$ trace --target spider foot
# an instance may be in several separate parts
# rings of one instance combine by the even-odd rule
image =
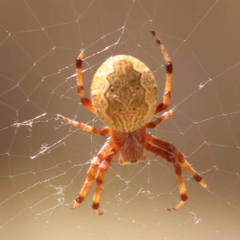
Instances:
[[[158,44],[161,44],[161,40],[160,39],[157,35],[153,29],[151,32],[153,36]]]
[[[207,190],[209,190],[209,188],[206,183],[202,180],[202,181],[199,182],[202,187]]]
[[[178,209],[172,208],[167,208],[167,211],[172,212]]]
[[[74,121],[67,118],[62,115],[58,114],[57,113],[57,118],[67,123],[71,122],[75,122]]]
[[[70,208],[73,209],[74,209],[78,207],[82,201],[84,199],[80,199],[79,197],[77,198],[76,199],[72,207]]]
[[[102,213],[104,212],[100,212],[98,208],[99,206],[99,204],[97,204],[93,203],[92,207],[95,214],[100,215],[104,214]]]
[[[166,209],[170,212],[172,212],[179,209],[180,208],[185,204],[188,198],[187,195],[183,194],[185,195],[181,195],[181,199],[180,203],[176,206],[172,208],[171,208]]]
[[[204,189],[209,190],[208,186],[207,185],[204,181],[201,176],[196,173],[193,175],[194,178]]]
[[[60,114],[57,114],[57,118],[62,119],[64,117]]]
[[[94,208],[94,213],[98,215],[103,215],[103,212],[101,212],[97,209],[95,210]]]
[[[186,202],[181,201],[176,207],[171,208],[167,208],[168,211],[171,212],[175,211],[182,207]]]
[[[82,60],[84,56],[84,50],[82,50],[77,59],[78,60]]]
[[[71,209],[76,209],[79,205],[79,203],[75,202],[73,206],[72,205]]]
[[[163,112],[162,119],[165,120],[166,120],[171,117],[176,109],[174,106],[173,108],[172,108],[168,111],[164,113]]]
[[[76,60],[76,66],[77,72],[81,72],[82,66],[82,60],[84,56],[84,51],[83,49]],[[83,86],[80,87],[83,88]]]

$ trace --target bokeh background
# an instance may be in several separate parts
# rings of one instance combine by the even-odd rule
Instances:
[[[178,0],[154,0],[150,1],[138,0],[93,0],[89,1],[77,0],[1,0],[0,5],[0,110],[1,114],[0,127],[1,142],[0,147],[0,238],[4,240],[83,239],[205,239],[239,239],[240,211],[240,97],[239,16],[240,2],[236,0],[227,1],[221,0]],[[189,199],[186,205],[176,212],[170,213],[165,210],[179,202],[179,192],[173,167],[164,160],[149,153],[146,163],[121,167],[116,159],[106,174],[101,199],[101,210],[105,213],[99,217],[93,213],[91,207],[95,184],[91,188],[84,202],[75,210],[69,209],[83,184],[90,161],[100,149],[106,138],[83,132],[63,123],[56,118],[57,113],[100,128],[104,125],[80,103],[76,89],[75,60],[82,48],[86,50],[83,68],[84,85],[88,96],[92,77],[99,65],[108,57],[118,54],[128,54],[141,59],[153,72],[158,82],[160,102],[164,90],[165,76],[164,59],[149,31],[154,29],[163,41],[172,59],[174,71],[171,102],[169,108],[175,106],[176,110],[171,118],[152,130],[151,133],[177,146],[184,154],[189,163],[200,173],[209,187],[209,191],[204,190],[184,170],[184,178]]]

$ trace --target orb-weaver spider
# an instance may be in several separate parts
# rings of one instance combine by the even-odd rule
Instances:
[[[187,200],[186,189],[182,177],[182,167],[188,171],[196,181],[200,183],[203,188],[207,189],[207,186],[200,176],[190,165],[179,150],[171,144],[164,141],[152,135],[145,130],[148,128],[154,128],[164,120],[168,119],[174,113],[174,108],[166,112],[153,121],[149,122],[153,115],[165,110],[169,104],[171,90],[172,70],[172,62],[164,46],[154,31],[151,31],[166,61],[166,78],[165,89],[163,97],[163,103],[157,104],[157,85],[154,76],[147,66],[139,60],[131,56],[125,55],[119,55],[108,58],[97,70],[92,80],[91,91],[92,103],[85,95],[82,78],[82,63],[84,55],[83,50],[76,61],[77,81],[78,93],[82,104],[99,117],[107,126],[101,130],[91,126],[71,120],[61,115],[58,115],[61,120],[85,131],[94,133],[102,136],[111,135],[96,156],[92,161],[87,173],[87,177],[83,186],[72,208],[76,208],[82,202],[86,195],[88,190],[94,179],[97,168],[98,170],[96,177],[96,189],[94,194],[92,207],[95,213],[100,215],[99,206],[100,196],[104,175],[117,153],[119,153],[119,161],[121,165],[144,161],[147,157],[143,154],[145,149],[157,155],[173,164],[177,177],[181,199],[178,205],[167,210],[171,211],[176,210],[183,206]]]

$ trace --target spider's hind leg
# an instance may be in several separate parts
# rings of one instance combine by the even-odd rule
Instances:
[[[95,174],[98,167],[99,170],[96,176],[96,187],[95,194],[93,200],[93,211],[99,215],[101,214],[98,209],[102,184],[104,175],[104,173],[108,168],[112,161],[114,156],[117,154],[118,150],[114,148],[114,146],[113,142],[111,138],[109,138],[98,153],[96,157],[92,160],[91,164],[87,172],[87,176],[83,186],[77,197],[73,206],[71,207],[74,209],[78,207],[79,205],[84,199],[95,177]]]
[[[179,203],[179,204],[172,208],[168,208],[167,210],[169,211],[173,211],[178,209],[183,206],[186,202],[188,198],[186,192],[185,184],[184,184],[182,176],[182,171],[181,167],[179,163],[174,155],[156,146],[151,145],[150,143],[146,142],[144,146],[147,150],[157,155],[173,164],[175,171],[177,177],[178,183],[181,199]]]
[[[99,211],[100,194],[101,194],[102,187],[104,176],[104,174],[108,169],[111,164],[111,163],[117,152],[111,152],[107,157],[106,159],[102,161],[99,167],[99,169],[96,176],[96,184],[95,195],[94,193],[92,208],[94,212],[98,215],[102,215],[103,213]]]
[[[176,147],[169,143],[157,138],[157,137],[150,135],[152,134],[147,134],[147,140],[152,143],[158,146],[166,151],[170,152],[175,155],[181,166],[185,168],[188,172],[203,188],[208,189],[208,187],[207,185],[202,178],[191,166],[184,157],[183,155]]]
[[[87,176],[83,186],[78,196],[75,200],[75,202],[71,209],[73,209],[77,208],[84,199],[87,193],[89,188],[91,185],[93,181],[95,176],[96,170],[97,169],[99,165],[97,156],[92,162],[87,172]]]

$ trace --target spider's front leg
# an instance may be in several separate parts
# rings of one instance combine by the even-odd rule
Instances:
[[[163,103],[160,103],[157,107],[155,113],[156,114],[164,110],[168,107],[171,95],[171,86],[172,78],[173,66],[170,58],[167,52],[167,51],[162,43],[162,42],[155,32],[153,30],[152,32],[153,36],[161,51],[163,55],[166,62],[166,66],[165,64],[166,70],[166,80],[164,93],[163,98]]]
[[[85,97],[85,93],[83,85],[82,74],[82,62],[84,55],[84,51],[82,51],[79,55],[76,61],[76,65],[77,81],[77,88],[79,97],[83,105],[85,105],[88,109],[94,113],[95,113],[95,110],[93,106],[91,101],[87,98]]]
[[[100,130],[96,128],[83,123],[80,123],[74,120],[68,119],[70,118],[65,117],[62,115],[58,114],[57,117],[63,121],[75,127],[83,130],[87,132],[89,132],[103,136],[110,134],[112,132],[111,128],[107,127],[104,128]]]

